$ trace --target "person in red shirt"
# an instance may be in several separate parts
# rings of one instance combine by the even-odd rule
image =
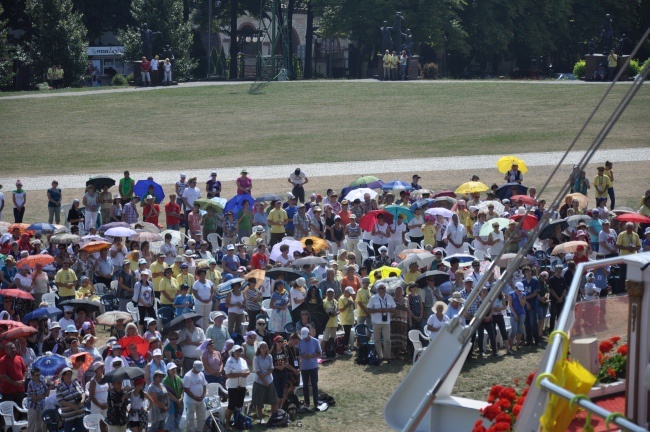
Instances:
[[[355,293],[361,288],[361,281],[359,277],[355,275],[356,270],[354,264],[349,264],[351,265],[346,266],[346,275],[341,281],[341,287],[346,287],[350,286],[354,289]]]
[[[169,198],[170,199],[169,203],[165,205],[166,221],[167,229],[179,230],[180,226],[180,217],[181,211],[180,207],[176,202],[176,195],[172,193]]]
[[[10,342],[6,344],[4,349],[6,354],[0,361],[0,391],[2,394],[2,401],[14,401],[17,405],[22,406],[22,401],[25,396],[25,374],[27,368],[21,356],[18,354],[14,343]]]
[[[143,209],[143,213],[145,222],[148,222],[158,226],[159,216],[160,212],[160,208],[158,204],[155,204],[153,195],[148,195],[145,200],[145,204]]]
[[[340,216],[342,222],[344,226],[345,226],[350,223],[350,216],[351,214],[349,210],[349,201],[344,199],[341,203],[341,205],[342,209],[338,212],[338,216]]]
[[[265,270],[266,266],[268,262],[268,258],[266,254],[266,245],[260,243],[258,246],[258,251],[252,256],[251,261],[251,267],[255,269]]]
[[[142,57],[141,68],[141,76],[142,84],[143,86],[147,86],[151,84],[150,71],[151,64],[150,63],[145,56]]]
[[[22,233],[19,241],[18,242],[18,247],[20,251],[26,251],[31,252],[32,247],[30,243],[30,237],[29,233]]]
[[[576,253],[574,254],[573,261],[577,264],[590,261],[588,256],[585,252],[585,247],[581,245],[578,245],[576,249]]]

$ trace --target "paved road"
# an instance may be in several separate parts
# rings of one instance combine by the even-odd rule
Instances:
[[[309,177],[326,177],[354,174],[379,174],[391,172],[443,171],[467,169],[482,169],[495,167],[499,155],[487,155],[479,157],[444,157],[386,160],[372,161],[372,167],[365,161],[330,163],[298,164]],[[86,180],[92,175],[105,175],[117,179],[122,177],[122,172],[115,173],[94,173],[75,175],[53,175],[34,177],[21,177],[25,190],[42,190],[50,187],[52,179],[57,178],[60,187],[67,189],[84,187]],[[619,162],[650,161],[650,147],[636,148],[598,151],[593,160]],[[245,166],[253,179],[285,179],[298,165],[291,165],[257,166]],[[553,166],[557,164],[564,152],[518,153],[517,156],[525,160],[529,167],[540,166]],[[131,178],[141,179],[151,176],[160,184],[173,184],[178,178],[179,172],[175,171],[131,172]],[[219,181],[235,181],[243,167],[217,169]],[[188,167],[185,171],[188,175],[207,179],[212,169],[193,170]],[[583,150],[571,153],[563,164],[570,165],[578,162],[583,155]],[[5,190],[10,190],[16,179],[0,178],[0,184],[5,185]]]

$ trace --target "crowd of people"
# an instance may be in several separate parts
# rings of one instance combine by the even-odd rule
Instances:
[[[518,252],[531,231],[517,225],[518,216],[551,214],[554,221],[585,215],[574,224],[560,225],[537,243],[528,256],[506,285],[478,329],[487,333],[491,350],[484,346],[483,337],[475,337],[479,356],[500,354],[495,335],[500,332],[506,354],[542,344],[566,300],[566,294],[578,263],[650,250],[650,228],[641,224],[620,223],[606,201],[614,198],[612,165],[599,167],[592,183],[576,170],[572,176],[573,190],[587,197],[593,185],[597,205],[590,209],[572,194],[562,206],[547,208],[532,186],[524,195],[517,193],[525,178],[516,164],[505,174],[507,197],[500,196],[498,184],[483,192],[435,194],[422,188],[417,174],[398,191],[390,190],[349,199],[330,189],[324,195],[304,193],[309,178],[298,168],[287,177],[293,190],[282,197],[242,202],[239,210],[222,212],[211,206],[204,212],[197,201],[204,195],[196,178],[181,174],[163,209],[153,190],[138,197],[128,170],[119,181],[116,194],[89,186],[80,200],[75,199],[66,219],[69,227],[41,231],[22,225],[8,225],[0,243],[4,265],[0,270],[2,290],[14,289],[30,296],[4,294],[0,338],[4,340],[0,369],[2,399],[28,407],[29,431],[44,431],[42,416],[47,409],[59,408],[66,431],[81,430],[85,410],[102,415],[109,431],[178,431],[183,416],[189,431],[201,429],[209,410],[204,402],[209,383],[220,383],[227,392],[226,427],[248,401],[262,422],[266,405],[273,416],[300,384],[304,387],[302,411],[318,410],[318,364],[332,356],[332,345],[345,357],[359,350],[352,329],[362,325],[371,332],[379,363],[410,358],[409,330],[418,330],[432,339],[460,312],[468,324],[501,274],[494,271],[471,306],[464,303],[485,272],[485,264],[502,250]],[[36,307],[52,307],[44,295],[57,292],[57,304],[76,299],[95,299],[112,285],[122,310],[137,305],[138,323],[121,316],[111,328],[107,345],[96,348],[97,313],[84,306],[60,305],[63,314],[29,315]],[[624,292],[621,286],[611,286],[608,267],[585,274],[580,296],[586,300]],[[118,237],[101,236],[105,225],[161,228],[164,219],[166,228],[157,244]],[[55,353],[74,359],[71,366],[48,378],[34,362]],[[63,193],[55,180],[47,193],[50,224],[59,223]],[[22,223],[28,197],[19,179],[12,194],[15,224]],[[121,367],[141,367],[144,373],[136,378],[106,383],[103,377]],[[252,196],[253,182],[245,169],[236,181],[238,197]],[[221,198],[221,184],[215,171],[204,185],[207,198]],[[22,322],[35,330],[8,341],[2,334]],[[572,252],[550,255],[550,250],[572,240],[585,241]],[[66,231],[85,236],[69,243],[58,243],[55,236]],[[650,216],[650,189],[643,197],[637,215]],[[85,250],[86,243],[107,240],[107,246],[96,251]],[[140,336],[149,347],[140,353],[136,343],[119,343]],[[173,316],[181,320],[181,326],[171,330],[165,326]],[[413,259],[413,253],[423,253],[430,259]],[[550,310],[550,328],[543,328]],[[32,257],[50,257],[42,263]],[[428,278],[426,271],[439,271]]]

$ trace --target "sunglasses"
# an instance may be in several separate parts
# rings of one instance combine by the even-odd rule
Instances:
[[[280,344],[285,342],[283,341],[285,340],[278,340],[280,341],[276,341],[276,343],[280,343]]]
[[[258,326],[266,326],[266,323],[257,323]]]
[[[170,341],[176,341],[179,339],[177,338],[171,338]]]

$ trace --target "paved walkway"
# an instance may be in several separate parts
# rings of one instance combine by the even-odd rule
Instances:
[[[352,173],[377,175],[384,173],[403,172],[408,173],[419,172],[494,168],[500,155],[486,155],[478,157],[444,157],[386,160],[372,161],[372,168],[367,161],[259,166],[246,166],[252,179],[284,179],[299,166],[310,177],[326,177],[348,175]],[[26,190],[44,190],[51,186],[51,181],[56,177],[60,187],[67,189],[84,187],[86,180],[92,175],[106,175],[117,180],[123,176],[122,172],[115,173],[98,173],[74,175],[53,175],[34,177],[20,177]],[[650,147],[610,150],[606,149],[598,151],[593,159],[594,161],[631,162],[646,161],[650,160]],[[553,166],[557,164],[564,152],[543,152],[515,154],[525,161],[529,167],[542,166]],[[169,171],[139,172],[130,172],[133,179],[142,179],[152,176],[159,184],[172,184],[179,179],[179,170]],[[220,181],[235,181],[243,167],[216,168]],[[193,169],[189,167],[184,170],[189,177],[208,178],[212,169]],[[570,165],[577,163],[583,155],[584,151],[571,152],[563,164]],[[10,190],[16,178],[0,178],[0,184],[5,185],[5,190]]]

